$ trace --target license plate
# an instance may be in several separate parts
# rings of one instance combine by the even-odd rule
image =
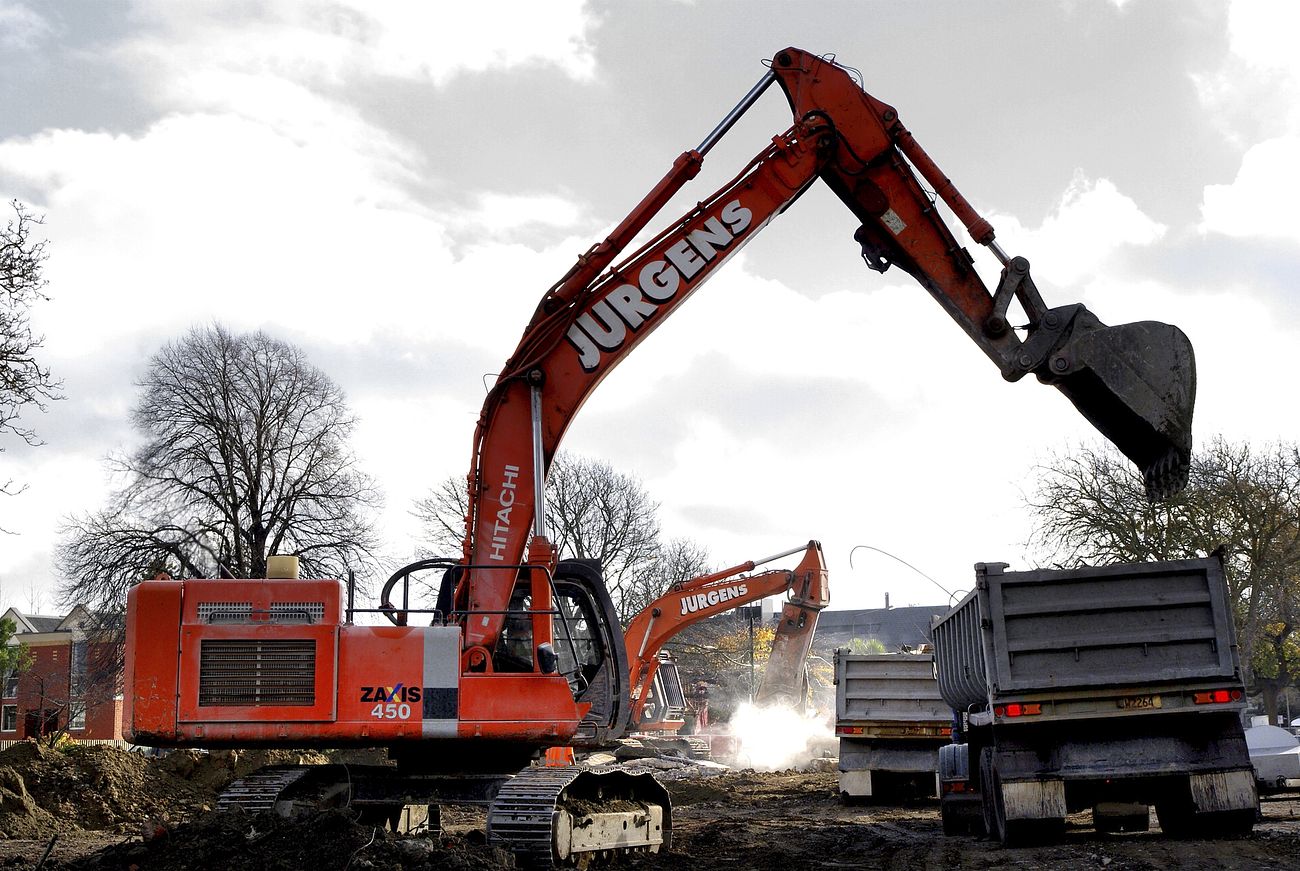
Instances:
[[[1116,700],[1117,708],[1127,710],[1150,709],[1162,708],[1161,695],[1143,695],[1139,696],[1123,697]]]

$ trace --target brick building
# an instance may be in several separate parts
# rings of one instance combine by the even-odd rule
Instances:
[[[0,742],[19,740],[65,729],[73,740],[122,740],[122,706],[121,683],[113,643],[97,641],[88,611],[79,605],[64,617],[24,614],[11,607],[0,618],[11,620],[18,628],[9,644],[27,646],[31,662],[17,674],[4,674],[0,702]]]

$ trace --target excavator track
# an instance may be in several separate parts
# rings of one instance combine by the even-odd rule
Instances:
[[[274,811],[276,803],[282,794],[308,774],[309,768],[301,766],[265,767],[231,783],[218,797],[216,807],[221,812],[239,807],[251,814]]]
[[[526,769],[502,787],[488,810],[487,833],[489,842],[512,851],[521,868],[584,867],[590,859],[634,852],[656,852],[671,846],[671,804],[665,788],[649,774],[632,775],[622,771],[585,770],[575,767]]]

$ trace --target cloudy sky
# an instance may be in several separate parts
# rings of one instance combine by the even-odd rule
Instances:
[[[1296,4],[1207,0],[1052,0],[1009,2],[761,2],[757,0],[417,3],[400,0],[0,0],[0,193],[47,217],[49,301],[33,313],[67,398],[31,420],[47,444],[34,450],[7,440],[0,475],[30,484],[0,510],[0,606],[56,608],[54,551],[60,517],[102,507],[110,485],[103,457],[131,445],[128,411],[148,356],[196,323],[264,330],[298,344],[343,387],[361,424],[353,447],[387,494],[383,527],[393,568],[415,549],[410,503],[443,477],[464,474],[485,383],[509,354],[542,292],[639,200],[684,149],[694,147],[764,72],[763,61],[788,45],[835,55],[887,102],[996,230],[1005,250],[1028,257],[1049,305],[1082,301],[1109,324],[1153,318],[1179,324],[1194,341],[1200,370],[1197,438],[1295,439],[1300,415],[1288,374],[1300,342],[1295,284],[1300,277],[1300,61]],[[665,533],[701,541],[719,565],[745,561],[820,538],[831,562],[834,607],[941,602],[944,594],[909,569],[863,545],[894,553],[950,589],[968,587],[976,560],[1027,566],[1029,523],[1022,501],[1039,461],[1096,437],[1060,395],[1029,380],[1009,386],[921,288],[896,269],[882,277],[860,262],[851,216],[828,190],[814,189],[743,251],[601,386],[571,429],[564,446],[638,475],[661,505]],[[726,180],[791,119],[775,88],[708,157],[703,175],[664,213],[665,223]],[[985,281],[996,282],[996,264],[981,254]]]

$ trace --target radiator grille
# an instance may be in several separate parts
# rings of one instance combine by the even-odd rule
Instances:
[[[268,609],[255,611],[250,602],[214,602],[199,602],[197,609],[199,621],[210,624],[247,623],[254,622],[297,623],[320,623],[324,618],[325,607],[323,602],[276,602],[269,605]]]
[[[199,706],[311,706],[315,704],[316,641],[312,639],[277,640],[242,639],[234,640],[206,640],[201,641],[199,696]]]
[[[200,602],[197,607],[198,616],[201,621],[207,623],[242,623],[251,621],[252,604],[248,602]]]

